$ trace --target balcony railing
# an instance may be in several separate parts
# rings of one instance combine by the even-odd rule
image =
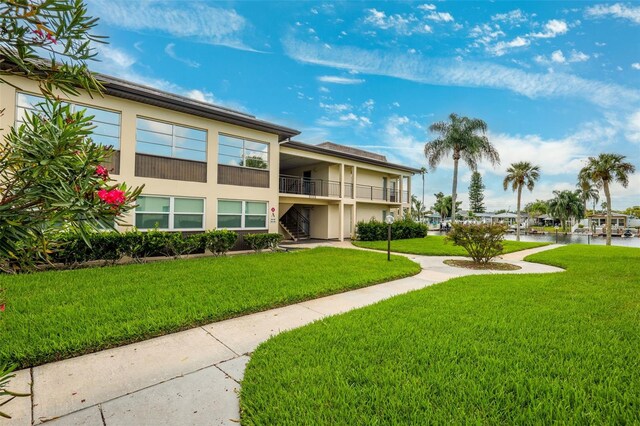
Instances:
[[[326,197],[340,197],[340,182],[308,178],[296,176],[280,175],[279,186],[279,192],[285,194],[292,194],[307,195],[311,197],[323,196]]]
[[[399,203],[399,191],[394,189],[364,185],[356,185],[356,198],[360,199],[377,200],[389,202],[394,203]]]

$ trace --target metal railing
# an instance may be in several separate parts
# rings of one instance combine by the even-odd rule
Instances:
[[[394,203],[400,203],[399,195],[400,195],[398,190],[392,189],[358,184],[356,187],[356,198],[360,199],[377,200],[389,202]]]
[[[340,182],[319,179],[315,179],[296,176],[280,175],[279,184],[279,192],[285,194],[292,194],[307,195],[311,197],[321,196],[328,197],[340,197]]]
[[[344,183],[344,198],[353,198],[353,183]]]

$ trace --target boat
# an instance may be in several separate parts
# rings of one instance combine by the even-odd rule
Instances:
[[[633,237],[633,233],[631,229],[625,229],[622,235],[623,238],[628,238]]]

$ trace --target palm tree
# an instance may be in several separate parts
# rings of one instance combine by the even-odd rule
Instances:
[[[425,176],[427,172],[427,170],[425,167],[421,167],[420,170],[420,172],[422,176],[422,204],[424,207],[425,203]]]
[[[552,191],[555,197],[549,201],[549,213],[556,219],[560,219],[562,225],[562,229],[566,232],[566,224],[569,218],[580,219],[584,217],[584,210],[582,201],[579,195],[578,191],[573,191],[565,190],[563,191]]]
[[[597,186],[593,184],[594,183],[587,179],[585,180],[579,180],[576,186],[584,203],[584,207],[585,213],[587,210],[587,203],[592,200],[593,203],[593,212],[595,214],[596,204],[599,200],[599,192]]]
[[[497,165],[500,161],[498,152],[485,135],[488,125],[481,119],[465,117],[461,117],[452,112],[448,122],[441,121],[432,124],[428,129],[432,132],[440,133],[439,137],[425,144],[424,152],[430,167],[434,169],[441,162],[443,158],[451,154],[454,162],[452,193],[452,221],[455,221],[456,211],[458,169],[459,160],[462,159],[473,171],[477,171],[477,165],[483,158],[489,160],[493,166]]]
[[[629,175],[635,172],[635,165],[624,161],[626,157],[623,155],[607,153],[602,153],[597,157],[589,157],[586,166],[582,168],[579,174],[579,181],[587,180],[592,182],[599,188],[603,189],[606,199],[606,209],[607,213],[606,222],[606,244],[611,246],[611,204],[610,183],[617,182],[626,188],[628,185]]]
[[[540,178],[540,167],[529,162],[518,162],[510,165],[507,169],[507,174],[503,182],[503,186],[505,191],[507,190],[510,183],[513,191],[517,191],[516,233],[516,241],[520,241],[520,222],[521,196],[523,187],[526,186],[529,191],[533,190],[535,183]]]

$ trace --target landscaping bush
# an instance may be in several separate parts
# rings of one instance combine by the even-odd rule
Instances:
[[[391,239],[394,240],[416,238],[424,238],[427,234],[428,226],[408,219],[394,221],[391,227]],[[361,241],[370,241],[387,240],[388,226],[385,222],[374,220],[358,222],[356,228],[356,238]]]
[[[277,248],[279,243],[282,241],[283,237],[280,233],[261,233],[259,234],[248,234],[244,235],[244,240],[254,251],[259,252],[267,248],[271,249],[274,252]]]
[[[205,232],[205,247],[213,254],[217,256],[223,255],[231,249],[235,243],[238,236],[236,232],[225,230],[214,230]]]
[[[503,243],[504,235],[507,230],[507,226],[495,224],[464,224],[454,223],[452,229],[446,237],[446,241],[450,241],[455,245],[463,247],[476,264],[487,264],[490,260],[503,253]]]

